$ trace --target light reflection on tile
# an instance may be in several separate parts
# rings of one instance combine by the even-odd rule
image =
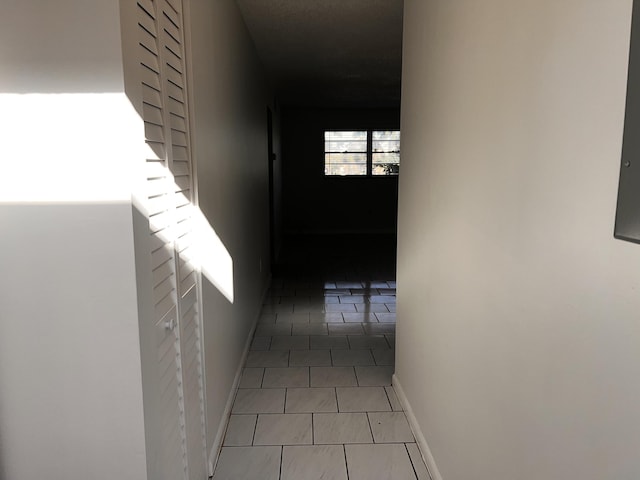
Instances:
[[[419,476],[424,474],[413,438],[407,434],[406,421],[397,397],[390,384],[394,361],[396,292],[394,278],[396,257],[378,237],[371,243],[336,244],[320,253],[303,249],[283,250],[284,262],[272,279],[256,329],[233,407],[215,479],[300,480],[310,478],[341,480],[404,478],[414,464]],[[356,256],[345,257],[349,247]],[[404,446],[405,441],[409,442],[403,452],[395,447]],[[232,456],[237,464],[234,469],[229,460]],[[368,446],[381,448],[361,449]]]

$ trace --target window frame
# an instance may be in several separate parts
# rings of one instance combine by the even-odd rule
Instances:
[[[330,178],[398,178],[399,172],[390,174],[378,175],[373,175],[373,133],[387,131],[400,133],[400,128],[371,128],[349,129],[345,128],[335,129],[323,129],[323,178]],[[327,155],[338,153],[356,153],[360,154],[365,152],[334,152],[326,150],[326,134],[335,132],[361,132],[366,133],[366,167],[364,174],[353,174],[343,175],[326,173],[327,165]],[[399,169],[399,160],[398,162],[398,171]],[[401,152],[398,149],[398,154]]]

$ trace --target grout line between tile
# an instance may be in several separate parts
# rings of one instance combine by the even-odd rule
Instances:
[[[404,443],[405,449],[409,458],[416,480],[418,480],[418,474],[415,466],[414,463],[413,457],[411,455],[408,449],[407,443]]]
[[[375,444],[377,443],[374,436],[371,424],[371,420],[369,416],[369,412],[365,412],[367,419],[369,427],[370,433],[371,433],[372,443]]]
[[[285,388],[285,397],[284,399],[282,412],[283,414],[286,413],[286,403],[288,391],[288,388]]]
[[[254,446],[256,432],[257,430],[257,423],[259,414],[256,414],[256,419],[254,425],[252,437],[251,444],[251,446]]]
[[[349,469],[347,457],[346,452],[346,446],[347,445],[343,444],[343,452],[345,460],[345,467],[347,476],[347,480],[349,480]]]

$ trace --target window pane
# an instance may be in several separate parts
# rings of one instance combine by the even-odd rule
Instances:
[[[342,176],[349,175],[366,175],[366,161],[367,163],[366,153],[348,153],[344,154],[338,153],[327,153],[325,156],[325,175],[338,175]]]
[[[324,138],[325,142],[325,175],[336,175],[340,176],[355,175],[366,175],[367,167],[367,131],[327,131]]]
[[[325,152],[366,152],[367,148],[367,131],[330,131],[325,133]]]
[[[372,134],[372,175],[397,175],[399,171],[400,153],[400,131],[374,131]]]

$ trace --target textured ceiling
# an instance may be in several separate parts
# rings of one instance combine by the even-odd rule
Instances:
[[[403,0],[236,0],[263,64],[273,81],[280,101],[284,104],[306,106],[400,106]]]

